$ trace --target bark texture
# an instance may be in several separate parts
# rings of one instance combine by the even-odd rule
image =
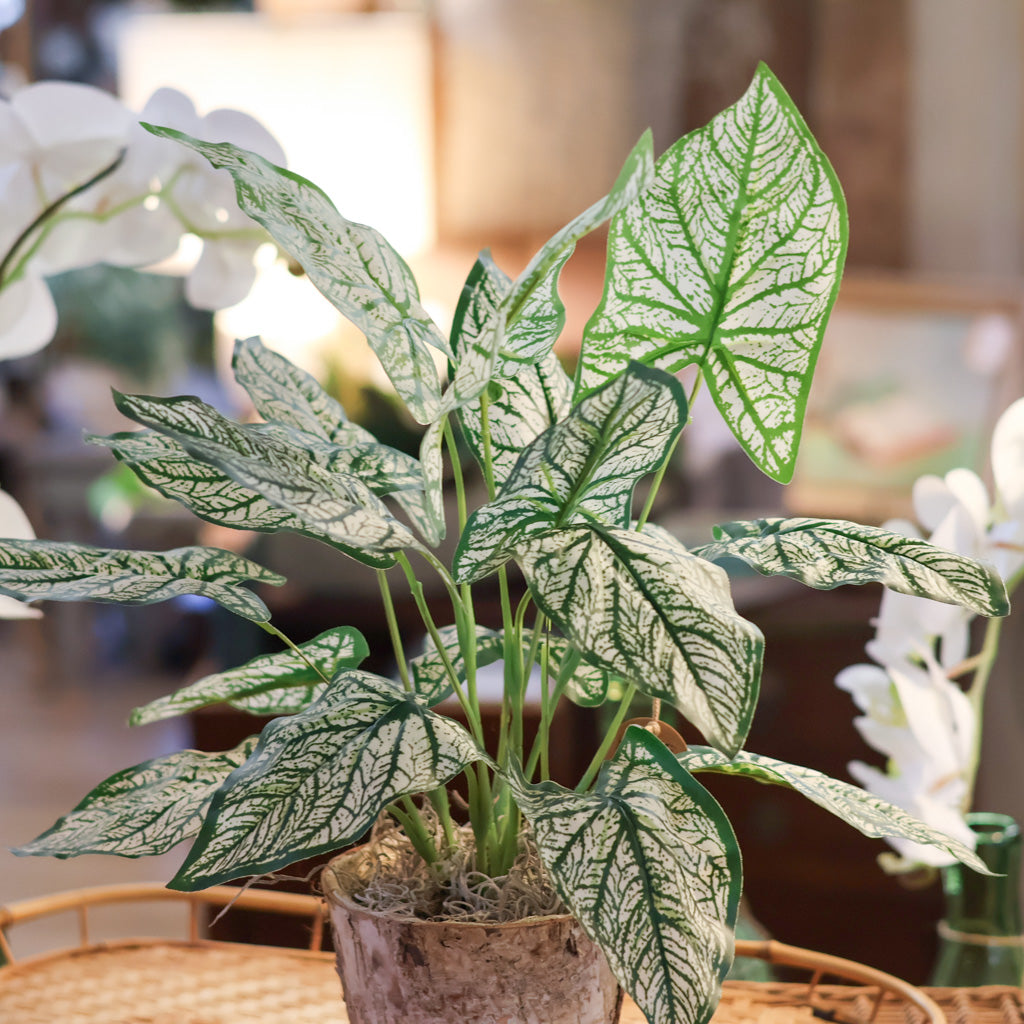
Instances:
[[[617,1024],[623,997],[604,957],[570,914],[536,918],[504,924],[417,921],[374,912],[353,904],[340,889],[329,865],[323,875],[323,888],[328,901],[341,981],[351,1024],[449,1024],[454,1021],[471,1021],[475,1024]]]

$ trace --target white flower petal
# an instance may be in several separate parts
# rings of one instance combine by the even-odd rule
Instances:
[[[250,243],[207,242],[199,259],[186,281],[184,294],[190,303],[200,309],[217,310],[232,306],[243,300],[249,292],[256,277],[254,257],[257,246]]]
[[[12,496],[0,489],[0,537],[7,539],[33,539],[35,534],[30,522],[21,507]],[[0,595],[0,619],[23,619],[40,618],[42,613],[39,609],[31,607],[14,598]]]
[[[1019,399],[1004,411],[994,429],[991,445],[991,463],[996,490],[1001,500],[1006,515],[1011,518],[1024,518],[1024,399]]]
[[[946,474],[945,481],[950,490],[969,515],[979,533],[983,532],[987,527],[991,512],[991,503],[986,486],[976,473],[967,468],[956,468]]]
[[[21,279],[7,286],[0,293],[0,359],[20,358],[40,351],[52,338],[57,328],[57,312],[50,290],[42,278],[27,275]]]
[[[207,141],[216,142],[229,142],[251,151],[280,166],[284,166],[286,162],[286,155],[276,138],[255,118],[238,110],[222,108],[210,112],[202,120],[202,138]]]
[[[18,502],[6,491],[0,490],[0,537],[8,539],[30,540],[35,538],[35,532],[26,514]]]
[[[913,485],[912,496],[914,511],[919,522],[929,532],[936,529],[957,501],[944,479],[932,474],[927,474],[918,478]]]
[[[135,116],[112,95],[95,87],[76,83],[53,81],[45,81],[32,84],[16,92],[11,101],[12,108],[26,126],[38,147],[47,148],[102,139],[124,139]]]

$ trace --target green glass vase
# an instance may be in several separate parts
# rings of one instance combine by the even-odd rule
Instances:
[[[942,881],[945,900],[945,914],[938,926],[940,946],[929,984],[934,986],[957,987],[988,985],[1021,985],[1024,980],[1024,940],[1020,901],[1020,882],[1022,843],[1021,829],[1011,816],[995,813],[974,812],[967,815],[967,822],[978,837],[976,853],[995,875],[986,876],[958,863],[942,869]]]

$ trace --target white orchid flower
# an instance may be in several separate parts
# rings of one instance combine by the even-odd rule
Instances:
[[[203,238],[202,252],[186,282],[186,296],[190,303],[200,308],[215,310],[234,305],[246,297],[257,275],[253,256],[267,237],[237,206],[233,181],[227,171],[213,169],[206,160],[178,144],[146,134],[150,143],[138,149],[152,162],[145,170],[163,182],[174,182],[171,193],[176,211],[184,219],[186,228]],[[189,98],[173,89],[160,89],[147,101],[141,120],[175,129],[205,141],[229,142],[252,151],[278,165],[284,165],[287,159],[277,140],[254,118],[236,110],[218,109],[200,118]]]
[[[35,539],[35,534],[29,521],[22,508],[9,494],[0,489],[0,537],[8,539]],[[40,618],[42,613],[37,609],[29,606],[11,597],[0,595],[0,618],[13,619]]]
[[[254,254],[267,236],[238,209],[230,174],[212,169],[205,160],[176,143],[155,137],[141,127],[135,114],[101,89],[69,83],[43,81],[20,90],[0,108],[0,360],[38,352],[51,339],[56,328],[56,312],[44,278],[61,271],[102,262],[125,266],[147,266],[174,255],[185,232],[199,236],[203,249],[186,282],[186,298],[201,309],[221,309],[243,300],[255,280]],[[232,142],[284,165],[286,157],[277,142],[255,119],[238,111],[218,110],[199,117],[190,99],[175,90],[163,89],[154,94],[142,112],[143,120],[176,128],[203,140]],[[112,166],[122,153],[121,164],[78,194],[64,198]],[[36,222],[54,204],[63,199],[59,209],[37,226]]]
[[[974,839],[964,820],[977,769],[980,722],[973,702],[953,678],[971,664],[969,627],[973,616],[959,607],[886,591],[867,652],[877,664],[852,666],[838,674],[836,684],[850,693],[862,714],[854,723],[867,744],[888,758],[885,771],[857,761],[849,765],[852,777],[872,792],[899,805],[935,827],[968,843]],[[1021,398],[1002,413],[990,443],[994,498],[978,475],[967,469],[954,469],[942,477],[931,475],[920,478],[912,489],[915,515],[933,543],[969,557],[990,562],[1007,582],[1024,569],[1024,402]],[[916,863],[940,866],[948,861],[936,857],[934,849],[893,841],[900,858],[894,870],[904,870]],[[902,533],[921,536],[914,524],[901,522],[886,525]],[[980,671],[982,688],[990,664]],[[987,646],[980,659],[993,656]]]

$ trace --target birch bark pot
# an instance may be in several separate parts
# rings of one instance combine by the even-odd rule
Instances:
[[[339,875],[334,868],[347,857],[361,856],[358,849],[333,860],[323,871],[322,885],[329,909],[339,972],[350,1024],[449,1024],[455,1020],[486,1024],[617,1024],[623,996],[602,954],[571,915],[535,917],[505,924],[421,921],[368,910],[352,902],[345,872]]]

